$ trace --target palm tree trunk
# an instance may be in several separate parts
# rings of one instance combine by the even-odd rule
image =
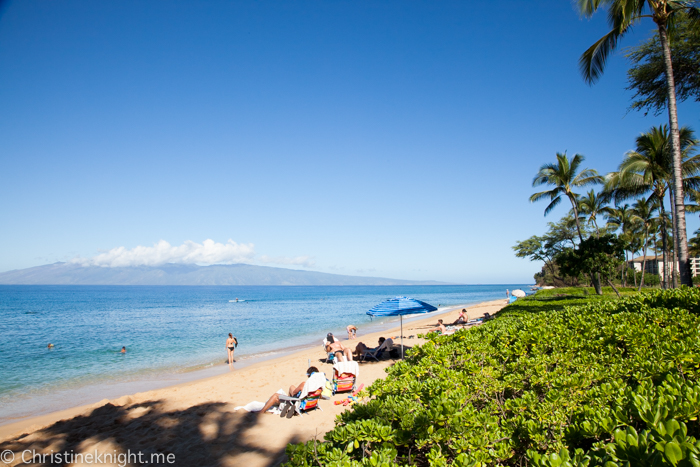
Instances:
[[[666,224],[665,207],[663,202],[663,198],[660,198],[661,227],[662,245],[662,260],[663,264],[662,269],[663,273],[662,274],[663,277],[662,286],[663,289],[668,289],[668,280],[667,247],[667,233]]]
[[[621,296],[618,290],[614,285],[608,275],[607,280],[608,284],[613,290],[616,294],[618,298],[621,298]]]
[[[675,228],[678,238],[678,249],[681,284],[692,287],[692,281],[688,251],[683,187],[682,182],[682,161],[676,103],[675,86],[670,47],[665,23],[658,22],[658,27],[660,40],[663,50],[668,99],[668,108],[673,166],[673,176],[675,207]]]
[[[673,251],[671,257],[671,275],[673,288],[678,288],[678,281],[676,271],[676,266],[678,258],[677,256],[678,248],[677,221],[676,223],[676,210],[674,194],[674,187],[671,187],[670,194],[672,214],[673,238]]]
[[[577,204],[576,200],[572,194],[568,194],[574,213],[574,217],[577,229],[578,234],[581,242],[583,242],[583,239],[579,221]],[[597,295],[602,295],[602,290],[600,284],[600,282],[594,273],[590,273],[589,275],[593,286],[595,290]]]
[[[655,229],[654,236],[654,244],[655,262],[656,272],[658,276],[659,274],[658,261],[658,242],[657,229]],[[661,286],[661,281],[659,285]]]
[[[581,242],[583,242],[583,239],[579,221],[577,204],[576,199],[575,199],[573,194],[566,194],[569,198],[572,205],[572,208],[574,212],[574,218],[577,229],[578,235]]]
[[[644,279],[646,262],[646,258],[648,242],[648,227],[646,227],[645,230],[645,235],[643,251],[643,257],[641,275],[640,281],[638,289],[638,293],[639,291],[640,293],[644,283]]]

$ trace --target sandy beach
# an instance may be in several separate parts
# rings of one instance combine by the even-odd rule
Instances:
[[[221,375],[146,392],[142,392],[0,426],[0,451],[11,451],[12,456],[3,452],[0,465],[40,465],[61,464],[56,456],[83,453],[83,462],[62,458],[66,465],[135,465],[159,463],[163,465],[242,466],[250,467],[278,465],[286,460],[285,449],[288,443],[319,439],[334,426],[335,416],[348,408],[333,401],[347,399],[347,394],[339,394],[318,403],[322,409],[288,419],[270,414],[259,414],[233,409],[253,401],[265,401],[277,390],[302,383],[309,362],[331,377],[332,365],[324,363],[325,355],[320,345],[323,336],[319,336],[319,345],[278,358],[261,362]],[[466,308],[470,319],[496,313],[508,302],[503,299],[453,309],[404,324],[403,336],[426,333],[441,317],[447,324],[455,320],[461,308]],[[367,386],[377,379],[385,376],[387,369],[395,360],[384,361],[361,363],[358,383]],[[386,331],[359,336],[354,340],[342,339],[343,344],[353,349],[359,341],[375,347],[379,336],[395,337],[395,345],[399,345],[399,327]],[[424,339],[403,339],[407,347],[422,344]]]

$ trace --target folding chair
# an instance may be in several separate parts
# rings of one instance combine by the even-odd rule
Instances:
[[[281,413],[280,416],[290,418],[296,413],[301,416],[303,411],[304,413],[316,408],[320,409],[318,402],[321,396],[326,383],[325,373],[320,372],[312,374],[306,382],[298,398],[284,395],[279,396]]]
[[[379,360],[382,356],[385,350],[386,349],[371,349],[366,351],[360,356],[358,361],[362,361],[362,362],[370,360],[379,361]]]
[[[334,393],[353,391],[356,389],[356,383],[359,372],[359,364],[355,361],[351,361],[349,362],[338,362],[334,364],[333,371],[334,371],[332,384]]]
[[[290,418],[296,413],[302,416],[302,412],[307,412],[317,408],[323,410],[317,405],[322,394],[323,388],[318,388],[318,389],[306,395],[305,397],[301,398],[286,396],[279,396],[281,411],[280,416]],[[282,404],[289,404],[289,407],[282,406]]]

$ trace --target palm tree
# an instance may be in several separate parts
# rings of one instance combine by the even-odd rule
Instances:
[[[531,203],[548,197],[551,201],[545,209],[545,216],[551,212],[561,201],[563,195],[567,197],[571,202],[577,229],[580,241],[584,241],[580,225],[577,198],[577,194],[572,191],[575,188],[593,184],[602,183],[602,179],[595,170],[585,169],[577,174],[578,168],[584,160],[584,156],[577,154],[570,161],[566,153],[556,153],[557,164],[548,163],[541,166],[532,183],[532,187],[543,185],[553,185],[554,189],[533,194],[530,198]]]
[[[607,225],[608,227],[612,226],[615,230],[620,229],[622,231],[620,235],[621,239],[627,244],[629,244],[629,237],[628,233],[633,223],[632,216],[632,212],[628,204],[624,204],[624,205],[611,208],[606,215]],[[621,282],[625,287],[626,279],[627,249],[625,249],[625,265],[621,271]]]
[[[625,199],[643,196],[650,194],[649,200],[657,200],[659,204],[664,260],[664,284],[668,279],[666,254],[668,250],[667,239],[668,234],[666,223],[665,196],[672,188],[672,166],[668,131],[666,126],[653,127],[636,138],[636,151],[628,151],[619,167],[619,171],[606,174],[604,190],[618,202]],[[681,132],[681,139],[683,154],[682,173],[684,177],[684,187],[689,189],[700,187],[700,180],[697,175],[700,171],[700,156],[691,156],[697,142],[693,137],[693,131],[687,127],[682,127]]]
[[[581,214],[588,216],[588,223],[593,224],[596,232],[596,236],[599,237],[600,233],[599,227],[597,223],[597,215],[610,213],[611,208],[606,206],[609,197],[605,196],[603,193],[597,194],[592,188],[587,194],[578,198],[578,205]]]
[[[689,252],[694,256],[700,256],[700,229],[699,229],[694,232],[694,236],[689,240]]]
[[[579,9],[584,16],[590,17],[602,6],[608,6],[608,22],[612,29],[583,53],[579,61],[581,71],[586,82],[593,84],[602,74],[607,57],[617,46],[619,40],[637,23],[644,17],[652,18],[657,27],[664,58],[667,87],[667,104],[671,134],[670,144],[671,152],[673,185],[677,188],[674,192],[675,206],[675,230],[678,234],[680,271],[682,284],[692,286],[692,280],[688,252],[681,167],[682,163],[680,132],[678,124],[675,88],[671,53],[668,38],[668,28],[673,26],[674,19],[684,12],[696,21],[700,16],[700,8],[694,6],[694,2],[674,0],[578,0]]]
[[[638,292],[642,289],[644,283],[644,279],[646,264],[646,259],[650,228],[652,227],[653,217],[657,207],[656,203],[642,198],[636,202],[633,208],[633,219],[640,223],[643,227],[644,234],[643,247],[642,272]]]

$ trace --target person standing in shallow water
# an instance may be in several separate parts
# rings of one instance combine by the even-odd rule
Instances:
[[[229,332],[228,337],[228,338],[226,342],[226,346],[228,353],[228,361],[230,365],[235,361],[234,358],[234,352],[235,348],[237,345],[237,339],[231,335],[233,334]]]

